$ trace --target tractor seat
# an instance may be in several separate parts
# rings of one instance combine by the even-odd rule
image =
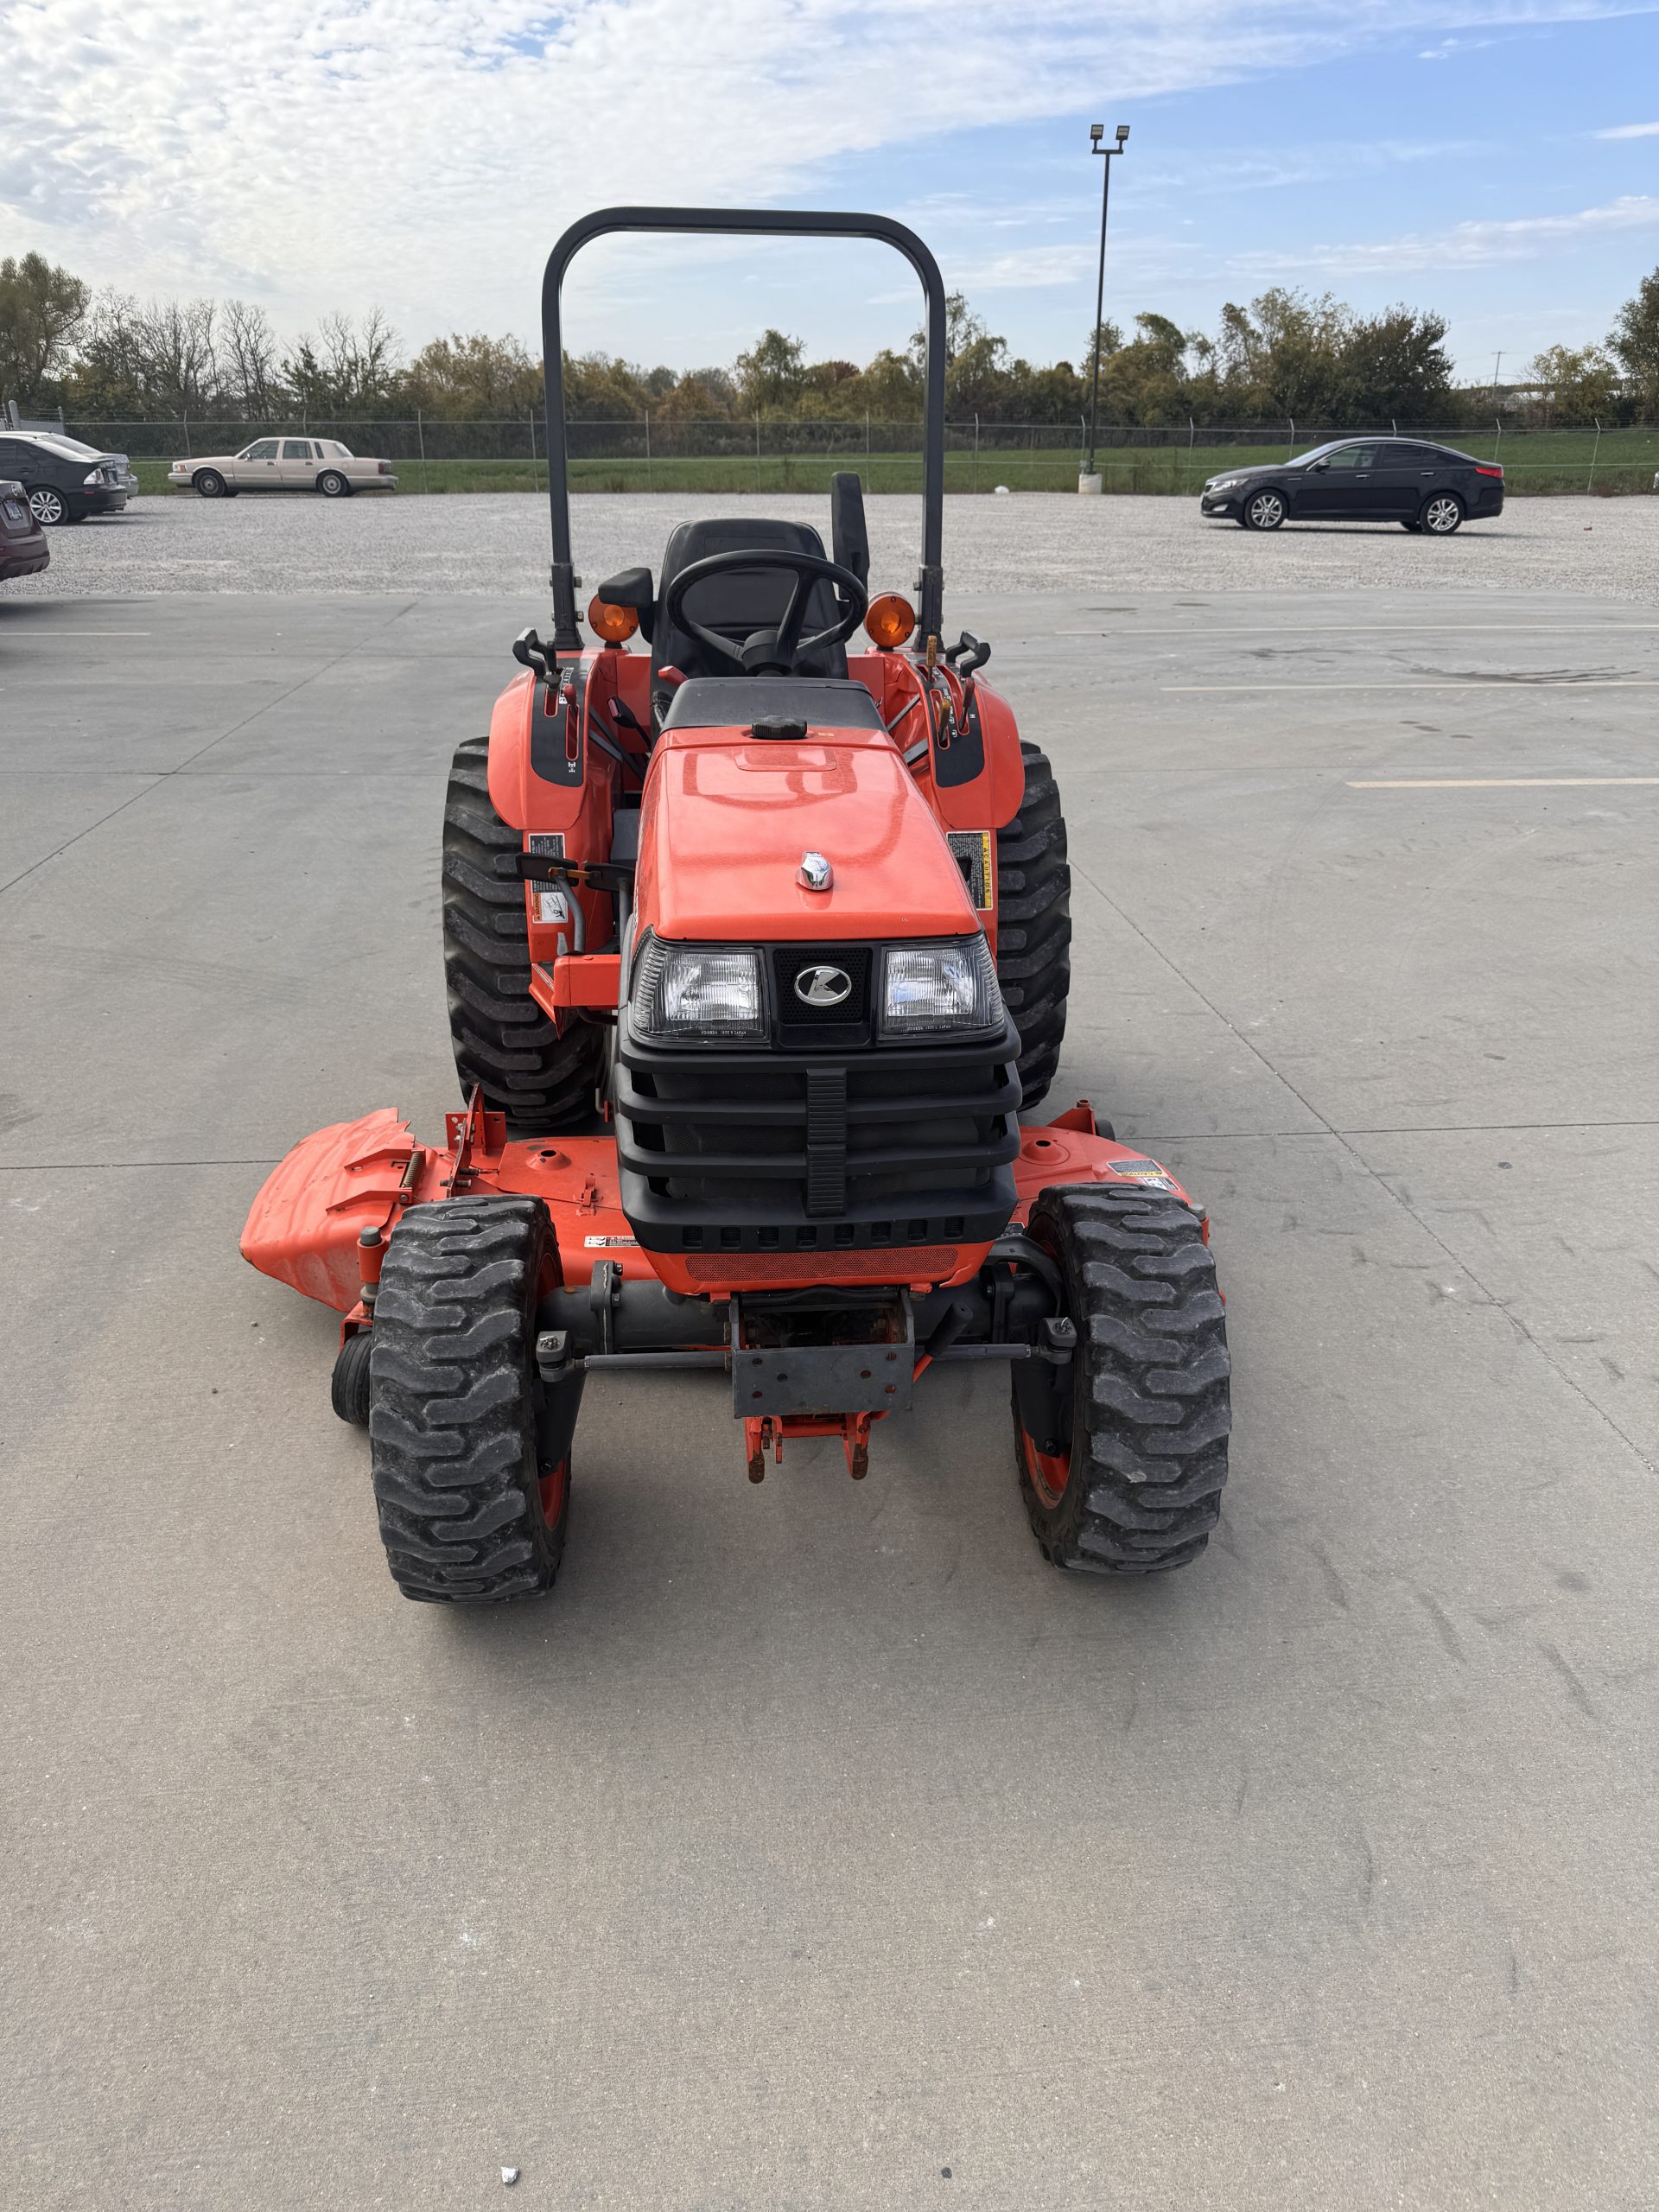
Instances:
[[[728,518],[679,524],[671,535],[664,557],[658,592],[658,607],[664,607],[671,583],[680,570],[714,554],[763,548],[779,548],[824,556],[819,532],[809,525],[775,519]],[[741,644],[757,630],[775,626],[781,619],[797,579],[779,569],[735,570],[695,586],[687,596],[687,611],[706,626]],[[663,666],[677,667],[686,677],[743,677],[734,664],[713,652],[685,632],[659,618],[652,639],[652,677]],[[811,584],[803,634],[832,626],[842,613],[830,582],[818,578]],[[848,671],[844,645],[818,647],[798,664],[797,675],[847,679]]]

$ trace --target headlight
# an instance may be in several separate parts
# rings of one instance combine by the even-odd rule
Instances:
[[[1211,481],[1206,488],[1212,492],[1224,491],[1236,487],[1242,480],[1235,477],[1223,477]]]
[[[886,951],[880,1019],[881,1033],[887,1038],[942,1032],[978,1033],[1000,1027],[1004,1019],[1003,1004],[988,947],[982,934],[969,940],[931,945],[890,946]]]
[[[630,1011],[634,1029],[643,1036],[671,1039],[760,1039],[765,1031],[759,956],[755,950],[677,945],[650,938],[640,957],[631,993]]]

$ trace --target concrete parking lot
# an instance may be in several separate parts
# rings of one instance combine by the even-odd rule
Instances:
[[[1656,1115],[1659,640],[1649,565],[1507,585],[1497,551],[1351,533],[1320,583],[1306,540],[1221,537],[1229,582],[1137,580],[1120,539],[1062,593],[982,582],[950,600],[1059,770],[1072,830],[1077,979],[1057,1105],[1085,1095],[1207,1201],[1230,1312],[1238,1429],[1221,1536],[1191,1572],[1140,1589],[1060,1578],[1041,1561],[1018,1501],[1002,1382],[972,1368],[935,1373],[855,1487],[824,1446],[750,1487],[721,1389],[697,1376],[588,1394],[567,1563],[547,1605],[478,1617],[409,1606],[384,1572],[360,1438],[328,1410],[332,1319],[243,1266],[236,1236],[266,1166],[315,1125],[396,1102],[430,1138],[452,1100],[438,957],[436,831],[450,747],[482,727],[515,630],[545,615],[539,547],[468,598],[407,588],[140,597],[165,571],[75,596],[89,530],[40,593],[0,603],[0,889],[8,1605],[0,1621],[9,1809],[0,2198],[21,2207],[446,2207],[490,2201],[516,2165],[516,2202],[553,2207],[1119,2208],[1127,2212],[1651,2206],[1655,2168],[1653,1808],[1659,1552]],[[391,523],[294,501],[263,532]],[[240,527],[251,502],[185,516]],[[466,524],[484,500],[420,503]]]

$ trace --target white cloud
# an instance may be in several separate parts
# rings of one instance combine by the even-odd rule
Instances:
[[[1637,139],[1659,136],[1659,121],[1617,126],[1600,130],[1593,134],[1598,139],[1613,141]]]
[[[382,303],[410,340],[451,327],[532,329],[541,258],[564,222],[607,201],[810,202],[818,192],[849,205],[880,194],[861,179],[880,153],[985,123],[1077,118],[1103,86],[1112,104],[1251,79],[1412,34],[1467,33],[1641,11],[1644,0],[8,0],[0,86],[0,202],[9,247],[38,245],[93,280],[131,289],[238,293],[264,301],[288,328],[331,308]],[[668,359],[702,357],[726,329],[754,325],[729,251],[709,247],[696,264],[707,283],[668,292],[652,343]],[[686,266],[688,247],[597,246],[572,275],[572,301],[651,297],[662,270]],[[943,231],[951,281],[983,262],[988,283],[1013,283],[1018,261],[987,252],[988,226],[1005,209]],[[1059,283],[1068,249],[1059,245],[1026,283]]]
[[[1229,267],[1255,276],[1306,273],[1333,277],[1438,269],[1458,269],[1530,258],[1552,248],[1611,232],[1659,227],[1659,196],[1628,195],[1609,204],[1564,215],[1465,222],[1439,233],[1409,234],[1387,240],[1315,247],[1292,252],[1249,252],[1231,257]]]

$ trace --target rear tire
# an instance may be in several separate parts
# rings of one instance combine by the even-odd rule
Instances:
[[[518,1197],[454,1199],[413,1207],[402,1217],[386,1245],[371,1339],[370,1458],[381,1533],[391,1575],[405,1596],[418,1601],[491,1604],[540,1593],[552,1585],[563,1548],[569,1512],[569,1450],[556,1467],[543,1467],[537,1450],[537,1308],[543,1288],[556,1280],[556,1248],[544,1205]]]
[[[1071,927],[1069,909],[1070,876],[1065,826],[1057,781],[1046,756],[1036,744],[1021,742],[1026,779],[1020,812],[997,835],[998,911],[997,972],[1006,1005],[1020,1036],[1019,1070],[1026,1109],[1041,1103],[1055,1075],[1065,1035],[1069,985]]]
[[[1060,1262],[1078,1341],[1069,1438],[1034,1439],[1023,1430],[1015,1398],[1015,1457],[1028,1516],[1045,1554],[1061,1568],[1112,1574],[1147,1574],[1184,1567],[1205,1549],[1228,1469],[1230,1368],[1224,1308],[1198,1217],[1173,1195],[1139,1189],[1050,1186],[1031,1209],[1030,1234]]]
[[[338,471],[327,470],[321,473],[316,480],[317,489],[325,498],[342,498],[350,495],[352,487],[347,479]]]
[[[597,1026],[576,1019],[562,1035],[530,996],[530,962],[524,885],[515,871],[523,838],[501,821],[488,798],[486,737],[464,741],[455,752],[446,798],[442,855],[442,911],[445,968],[453,1050],[463,1097],[480,1087],[488,1107],[504,1113],[513,1129],[523,1135],[554,1134],[579,1128],[590,1117],[602,1062],[604,1034]]]
[[[1425,500],[1418,519],[1423,533],[1436,537],[1446,537],[1455,533],[1461,525],[1465,512],[1462,499],[1454,493],[1433,493]]]
[[[28,505],[36,522],[43,527],[58,525],[73,519],[67,502],[54,488],[48,486],[38,487],[28,494]]]

